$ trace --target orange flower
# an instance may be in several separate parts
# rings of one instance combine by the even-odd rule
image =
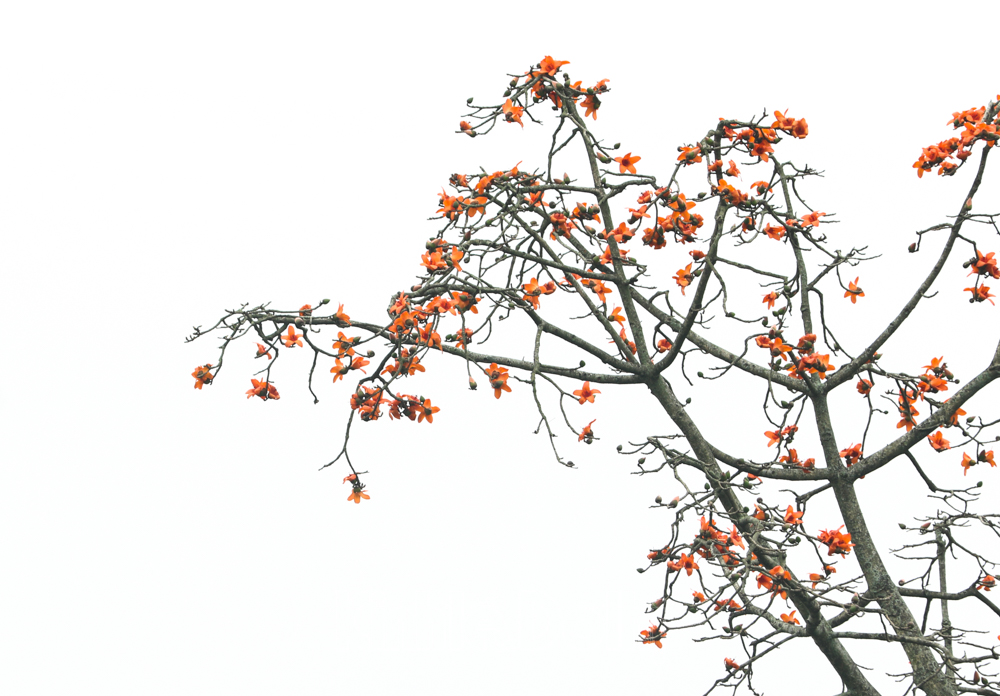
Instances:
[[[802,217],[800,225],[805,228],[819,225],[819,217],[826,216],[826,212],[812,212]]]
[[[938,451],[943,451],[950,448],[950,442],[943,437],[943,433],[940,431],[936,431],[933,435],[929,435],[927,439],[928,439],[932,448]]]
[[[828,555],[832,555],[837,552],[843,555],[847,554],[854,545],[851,541],[851,535],[840,532],[843,527],[843,525],[836,530],[824,530],[820,531],[817,537],[820,542],[828,545]]]
[[[693,571],[699,569],[698,565],[695,561],[693,555],[692,556],[682,553],[677,563],[679,569],[686,570],[688,577],[692,575]]]
[[[293,326],[289,325],[287,335],[280,336],[285,346],[291,348],[295,346],[303,347],[303,344],[301,340],[302,334],[296,334]]]
[[[772,291],[772,292],[764,296],[763,303],[767,303],[768,309],[772,309],[774,307],[775,303],[779,296],[777,292]]]
[[[610,233],[610,237],[614,239],[619,244],[623,244],[629,241],[634,235],[634,231],[627,226],[625,222],[621,222],[617,228]],[[601,237],[608,238],[608,233],[602,233]]]
[[[626,171],[632,174],[637,174],[634,164],[642,159],[638,156],[633,157],[631,151],[625,155],[621,157],[614,158],[614,160],[620,164],[620,173],[625,173]]]
[[[263,400],[278,400],[280,397],[276,388],[268,382],[252,379],[252,388],[246,392],[248,399],[256,395]]]
[[[996,586],[996,579],[991,575],[986,575],[979,583],[975,589],[978,590],[989,591]]]
[[[958,408],[955,413],[951,416],[950,421],[950,425],[956,425],[959,417],[968,414],[962,408]],[[942,403],[947,403],[948,401],[947,399]]]
[[[767,224],[763,231],[769,238],[780,241],[785,235],[785,228],[781,226],[774,226]]]
[[[857,462],[862,456],[861,444],[855,444],[850,447],[842,450],[839,452],[839,456],[845,458],[848,467]]]
[[[571,63],[568,61],[559,61],[555,60],[550,56],[545,56],[542,60],[539,65],[540,72],[551,76],[555,76],[561,66]]]
[[[258,349],[255,358],[266,356],[271,361],[272,357],[265,346],[259,343],[256,343]]]
[[[524,109],[523,107],[514,105],[509,97],[502,106],[502,111],[507,122],[517,122],[523,129],[523,124],[521,120]]]
[[[805,511],[799,512],[794,511],[791,505],[789,505],[784,517],[784,522],[791,525],[802,524],[802,517]]]
[[[197,367],[191,376],[195,378],[196,382],[194,386],[197,389],[202,389],[205,384],[211,384],[214,377],[212,373],[209,371],[212,367],[211,363],[206,365]]]
[[[780,614],[780,617],[783,622],[794,624],[800,624],[799,619],[795,617],[796,611],[794,610],[787,614]]]
[[[424,418],[429,423],[433,423],[433,418],[434,414],[440,411],[440,408],[432,406],[430,398],[421,401],[417,411],[418,419],[418,423],[423,422]]]
[[[344,305],[340,304],[337,311],[333,317],[340,322],[349,326],[351,324],[350,317],[343,312]],[[405,296],[402,297],[405,299]]]
[[[849,283],[848,290],[845,292],[844,297],[850,297],[852,304],[856,304],[857,297],[865,297],[864,292],[856,285],[859,279],[857,276],[854,282]]]
[[[581,104],[585,110],[584,118],[591,116],[596,122],[597,111],[600,107],[601,103],[596,95],[588,95]]]
[[[973,466],[980,462],[984,462],[989,463],[991,467],[995,467],[994,454],[992,450],[988,451],[980,451],[976,459],[972,459],[969,455],[963,452],[963,457],[961,464],[964,470],[963,475],[967,475],[969,469]]]
[[[353,489],[347,500],[349,501],[353,500],[357,504],[359,504],[362,498],[365,499],[370,499],[370,497],[367,493],[363,492],[363,486],[358,483],[353,484]]]
[[[872,381],[865,379],[860,379],[856,386],[858,392],[863,395],[868,395],[873,385]]]
[[[342,483],[346,483],[348,481],[356,481],[357,479],[357,475],[353,473],[344,478],[342,482]]]
[[[670,350],[672,346],[672,342],[665,338],[661,338],[657,343],[657,351],[661,353],[666,352]]]
[[[487,375],[490,381],[490,386],[495,390],[495,398],[499,399],[502,391],[511,392],[511,388],[507,384],[508,376],[508,369],[499,367],[496,363],[492,363],[487,371]]]
[[[582,404],[586,402],[594,403],[595,395],[601,393],[600,390],[591,389],[590,382],[586,381],[583,385],[582,389],[574,391],[573,395],[579,398],[579,403]]]
[[[460,121],[459,127],[462,132],[470,136],[474,136],[475,133],[471,125],[467,122],[463,120],[464,121]]]
[[[981,251],[976,250],[977,257],[973,259],[971,264],[972,270],[969,275],[977,274],[982,275],[989,275],[995,279],[1000,279],[1000,268],[998,268],[997,263],[994,259],[995,252],[990,252],[984,256]]]
[[[970,291],[972,294],[972,298],[970,298],[970,303],[975,302],[982,302],[988,300],[991,304],[995,306],[995,304],[991,298],[996,296],[989,293],[990,286],[982,285],[977,287],[964,288],[963,291]]]
[[[679,147],[678,150],[681,154],[678,156],[677,161],[682,161],[686,166],[694,163],[698,163],[702,161],[702,156],[701,149],[699,145],[688,147]]]
[[[474,314],[479,314],[476,305],[479,299],[465,292],[453,292],[451,294],[452,299],[455,303],[455,306],[461,314],[470,311]]]
[[[661,630],[661,629],[651,625],[649,629],[647,630],[640,631],[640,635],[643,637],[641,641],[645,644],[653,644],[662,649],[662,639],[665,634]]]
[[[592,424],[597,421],[594,419],[583,428],[578,438],[578,441],[585,441],[590,445],[594,439],[594,435],[591,428]]]
[[[770,447],[777,443],[781,442],[781,434],[776,431],[765,431],[764,435],[769,438],[768,447]]]
[[[686,294],[685,291],[686,287],[690,285],[693,280],[694,276],[691,272],[692,264],[689,263],[686,267],[677,271],[675,276],[672,277],[680,287],[682,291],[682,294]]]
[[[736,670],[740,668],[739,664],[731,658],[725,658],[724,665],[728,671],[732,671]]]
[[[352,347],[361,341],[361,337],[346,337],[343,332],[338,332],[338,340],[333,342],[333,348],[338,351],[338,357],[346,356],[352,356],[356,353]]]

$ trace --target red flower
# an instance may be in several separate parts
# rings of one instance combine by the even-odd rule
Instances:
[[[578,438],[578,441],[586,441],[589,445],[594,439],[594,435],[591,426],[596,420],[595,418],[583,428]]]

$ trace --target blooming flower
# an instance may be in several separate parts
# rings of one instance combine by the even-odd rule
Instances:
[[[614,158],[614,161],[618,162],[620,166],[620,173],[628,172],[632,174],[637,174],[634,164],[642,159],[638,156],[633,156],[631,152],[621,157]]]
[[[251,398],[257,396],[263,400],[278,400],[280,397],[276,388],[268,382],[252,379],[252,388],[246,392],[247,398]]]
[[[600,390],[592,389],[589,381],[586,381],[581,389],[574,391],[573,395],[579,398],[579,403],[582,404],[586,402],[594,403],[595,395],[601,393]]]
[[[201,390],[205,384],[211,384],[214,377],[210,370],[213,366],[210,364],[205,364],[207,365],[197,367],[191,376],[195,378],[196,380],[194,388]]]

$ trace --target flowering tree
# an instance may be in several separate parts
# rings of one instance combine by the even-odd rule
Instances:
[[[607,145],[593,131],[609,80],[584,87],[561,69],[568,63],[547,57],[524,74],[513,76],[500,104],[470,107],[458,130],[471,138],[539,117],[546,106],[556,112],[551,146],[541,168],[454,174],[439,199],[440,231],[425,244],[417,283],[391,296],[385,318],[360,322],[339,308],[323,313],[328,300],[291,311],[245,305],[189,337],[221,336],[221,355],[192,372],[198,390],[217,379],[232,344],[249,335],[264,366],[251,381],[248,398],[280,399],[271,375],[284,352],[311,354],[310,392],[318,366],[330,367],[333,383],[356,378],[343,447],[326,466],[343,463],[354,504],[370,498],[349,450],[352,427],[389,418],[432,424],[443,407],[406,386],[435,354],[463,361],[471,390],[483,380],[496,400],[522,388],[530,393],[557,462],[573,467],[555,438],[565,428],[588,446],[597,439],[596,419],[575,425],[563,407],[567,400],[589,405],[613,386],[647,389],[677,432],[648,437],[618,451],[636,458],[640,475],[671,469],[680,486],[679,496],[655,506],[672,514],[668,538],[658,540],[643,569],[663,572],[663,592],[647,611],[653,621],[637,640],[661,648],[669,633],[688,629],[729,645],[709,688],[753,686],[754,671],[774,650],[795,639],[811,640],[851,694],[877,694],[852,654],[863,641],[897,642],[910,664],[910,685],[934,696],[963,692],[990,693],[1000,648],[950,620],[949,607],[967,600],[1000,617],[1000,609],[986,594],[995,586],[994,563],[965,540],[974,525],[995,541],[1000,532],[1000,514],[973,512],[982,484],[951,489],[935,485],[919,461],[954,449],[964,470],[995,462],[989,430],[999,422],[967,415],[962,405],[1000,376],[1000,344],[988,366],[960,385],[942,356],[922,366],[887,367],[879,351],[927,296],[956,247],[970,272],[969,302],[994,304],[986,278],[1000,279],[994,252],[983,253],[971,231],[997,231],[996,216],[971,212],[996,140],[998,102],[951,115],[958,136],[925,148],[914,168],[952,177],[968,164],[970,183],[953,219],[918,231],[909,252],[920,252],[935,231],[934,266],[887,326],[852,356],[825,312],[828,303],[866,298],[859,281],[841,274],[869,258],[863,249],[831,250],[826,232],[831,217],[809,208],[800,196],[803,181],[817,173],[778,157],[781,140],[808,136],[807,121],[780,113],[749,120],[719,119],[700,141],[679,147],[676,164],[665,180],[640,171],[642,156]],[[758,381],[772,458],[759,462],[712,442],[690,415],[677,384],[694,385],[685,367],[690,356],[715,363],[697,379],[720,380],[734,370]],[[917,535],[897,556],[922,564],[912,579],[892,580],[855,491],[857,481],[912,465],[939,502],[937,514],[900,527]],[[845,442],[836,430],[828,398],[836,388],[853,389],[868,418],[859,442]],[[867,447],[872,429],[879,429],[886,399],[899,416],[883,447]],[[487,352],[490,339],[513,333],[531,359]],[[584,170],[577,178],[553,168],[574,150]],[[840,519],[809,511],[813,499],[835,501]],[[794,444],[801,429],[820,444],[807,458]],[[743,166],[761,172],[745,192],[733,183]],[[668,246],[687,252],[682,268],[663,267]],[[549,359],[577,352],[598,367]],[[709,311],[721,316],[733,340],[712,326]],[[690,196],[681,186],[700,179],[707,191]],[[765,481],[779,481],[786,489],[763,497]],[[928,623],[932,604],[941,624]]]

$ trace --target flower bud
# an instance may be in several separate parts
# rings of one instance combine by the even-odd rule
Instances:
[[[908,247],[908,252],[911,253],[915,253],[916,251],[916,243],[911,243]]]
[[[655,502],[657,504],[662,504],[662,497],[658,495],[657,497],[656,495]]]

